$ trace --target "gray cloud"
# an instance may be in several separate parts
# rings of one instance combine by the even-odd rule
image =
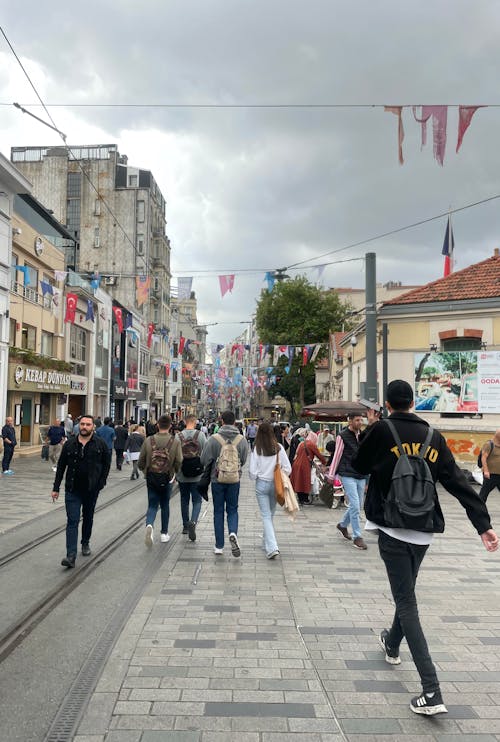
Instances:
[[[307,5],[280,0],[230,3],[219,0],[120,2],[50,3],[51,12],[33,0],[25,0],[4,11],[3,26],[18,51],[50,102],[299,103],[493,103],[499,77],[498,54],[500,7],[493,1],[472,5],[464,0],[444,0],[432,5],[391,1],[339,3],[323,0]],[[450,108],[445,168],[433,162],[431,130],[426,150],[420,151],[420,129],[405,109],[405,166],[397,164],[397,119],[379,109],[50,109],[72,143],[76,132],[115,141],[133,164],[151,168],[166,197],[168,228],[173,247],[172,268],[184,272],[208,269],[267,268],[285,266],[498,192],[498,108],[483,109],[476,114],[459,155],[455,155],[457,113]],[[426,282],[442,275],[441,250],[445,219],[339,254],[338,260],[377,251],[379,281],[399,280],[405,283]],[[263,275],[237,275],[234,294],[221,300],[216,277],[195,279],[202,321],[222,321],[227,315],[243,321],[253,309],[263,284]],[[457,269],[489,256],[497,243],[497,202],[462,212],[454,217]],[[51,133],[37,126],[15,125],[21,115],[8,111],[2,147],[53,142]],[[328,267],[324,280],[330,285],[364,286],[364,276],[359,261]],[[1,101],[12,99],[12,84],[5,69],[0,72]],[[210,334],[212,339],[230,339],[241,328],[221,325]],[[34,101],[32,90],[16,76],[17,100]]]

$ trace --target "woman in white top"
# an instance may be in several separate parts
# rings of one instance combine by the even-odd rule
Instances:
[[[255,446],[251,453],[249,465],[249,478],[256,481],[256,495],[262,518],[264,531],[263,536],[263,548],[268,559],[273,559],[280,553],[278,547],[273,525],[273,519],[276,508],[276,502],[274,484],[274,470],[278,456],[280,466],[289,475],[291,471],[291,465],[282,445],[277,442],[272,426],[268,421],[259,425],[255,441]]]

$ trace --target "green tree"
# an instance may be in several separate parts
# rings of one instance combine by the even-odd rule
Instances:
[[[302,346],[308,344],[328,342],[330,332],[339,330],[348,323],[347,319],[351,306],[341,302],[336,292],[318,289],[303,276],[298,276],[292,280],[277,282],[271,291],[264,291],[257,306],[256,317],[256,327],[261,342],[276,345]],[[287,359],[281,358],[274,372],[279,380],[270,392],[279,393],[291,402],[293,414],[296,401],[303,407],[305,401],[314,403],[314,369],[311,363],[303,367],[301,356],[293,359],[288,375],[285,370]],[[319,358],[326,354],[326,348],[320,353]]]

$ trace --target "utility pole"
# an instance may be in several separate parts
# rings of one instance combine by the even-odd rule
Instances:
[[[377,365],[376,310],[377,306],[376,301],[376,253],[367,253],[365,256],[365,268],[366,272],[365,276],[366,320],[366,397],[369,401],[378,402]]]

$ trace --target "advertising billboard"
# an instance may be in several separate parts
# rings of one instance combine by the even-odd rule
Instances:
[[[500,351],[451,351],[418,353],[414,357],[414,373],[415,410],[463,414],[500,413]]]

